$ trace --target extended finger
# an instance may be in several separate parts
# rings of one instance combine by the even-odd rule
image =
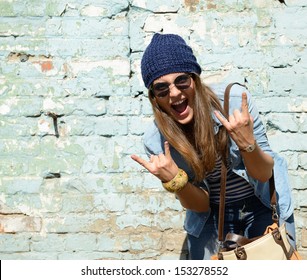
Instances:
[[[140,157],[136,155],[131,155],[131,158],[142,166],[148,170],[149,170],[149,167],[150,163]]]
[[[230,125],[230,124],[226,118],[218,111],[214,111],[214,113],[215,115],[225,128],[228,130],[231,128]]]
[[[247,95],[246,92],[243,92],[242,95],[242,99],[241,110],[244,117],[245,117],[249,116],[248,105],[247,99]]]

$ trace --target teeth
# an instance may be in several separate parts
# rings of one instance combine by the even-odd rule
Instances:
[[[178,105],[182,104],[185,100],[181,100],[179,101],[172,104],[173,105]]]

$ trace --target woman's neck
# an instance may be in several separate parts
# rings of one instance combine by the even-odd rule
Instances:
[[[194,146],[195,136],[194,126],[194,122],[193,121],[189,123],[184,125],[180,125],[181,128],[183,132],[191,144]]]

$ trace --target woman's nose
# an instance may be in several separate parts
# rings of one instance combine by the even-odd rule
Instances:
[[[182,92],[174,85],[176,84],[171,84],[169,87],[170,92],[170,96],[176,96],[180,93]]]

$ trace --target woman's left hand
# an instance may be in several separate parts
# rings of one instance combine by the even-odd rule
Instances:
[[[151,173],[158,178],[163,182],[167,182],[171,180],[175,177],[178,172],[178,167],[173,159],[171,155],[170,148],[168,141],[165,141],[164,145],[165,149],[165,154],[161,153],[158,155],[152,155],[151,154],[149,162],[143,159],[136,155],[131,155],[131,158],[145,168]]]
[[[248,145],[254,144],[255,140],[253,130],[253,119],[248,110],[247,94],[244,91],[242,94],[242,98],[241,111],[237,109],[234,110],[233,114],[229,116],[229,120],[223,117],[220,112],[216,111],[214,112],[216,116],[222,124],[226,129],[230,136],[235,142],[240,149],[245,149]]]

